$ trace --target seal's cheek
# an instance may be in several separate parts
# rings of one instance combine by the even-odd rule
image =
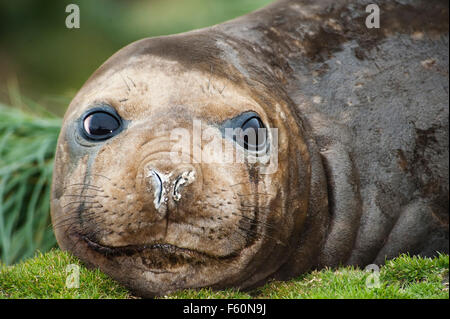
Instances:
[[[52,188],[51,212],[53,228],[60,247],[64,249],[68,249],[74,245],[70,238],[69,234],[79,234],[81,225],[80,222],[80,214],[89,210],[94,207],[97,203],[90,198],[97,198],[100,188],[87,182],[84,177],[88,167],[89,157],[86,155],[80,158],[76,164],[66,160],[68,152],[62,153],[58,151],[55,160],[55,173]],[[65,142],[59,144],[61,150],[64,149]],[[61,180],[61,176],[66,177]]]

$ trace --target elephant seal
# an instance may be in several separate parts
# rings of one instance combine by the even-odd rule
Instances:
[[[140,296],[151,297],[186,288],[254,287],[272,278],[284,280],[308,271],[326,266],[379,264],[404,252],[429,256],[448,251],[448,4],[444,1],[377,1],[380,11],[380,28],[366,28],[368,1],[328,1],[282,0],[243,17],[215,26],[182,34],[141,40],[126,46],[105,62],[80,89],[66,112],[56,151],[51,204],[52,220],[58,244],[89,265],[99,268]],[[212,140],[238,154],[231,162],[216,159],[219,148],[211,148]],[[237,134],[226,134],[228,128]]]

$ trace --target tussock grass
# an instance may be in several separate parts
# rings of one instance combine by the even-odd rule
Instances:
[[[388,261],[385,266],[380,267],[379,278],[379,287],[369,288],[366,284],[371,273],[353,267],[344,267],[311,272],[293,280],[284,282],[272,281],[260,288],[245,292],[234,289],[215,291],[210,289],[188,290],[180,291],[161,298],[166,299],[244,299],[259,298],[282,299],[340,299],[344,298],[361,299],[449,299],[448,281],[449,255],[440,255],[434,259],[403,255],[395,259]],[[129,292],[98,270],[88,270],[74,257],[56,248],[45,254],[39,253],[34,257],[13,266],[0,266],[0,298],[134,298]],[[67,268],[71,264],[80,265],[80,288],[66,288]]]
[[[51,227],[49,215],[50,203],[49,197],[53,164],[53,158],[56,147],[57,138],[61,125],[61,120],[33,104],[28,111],[10,107],[0,104],[0,260],[5,264],[11,264],[24,258],[32,256],[37,249],[46,251],[56,244]]]

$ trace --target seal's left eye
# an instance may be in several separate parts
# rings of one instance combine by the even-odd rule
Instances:
[[[241,135],[237,139],[239,142],[240,140],[243,147],[248,150],[255,151],[263,150],[265,146],[266,142],[266,132],[264,131],[261,132],[260,130],[265,128],[261,120],[258,116],[255,116],[250,118],[243,123],[241,127]]]
[[[222,134],[226,137],[232,139],[240,146],[250,153],[257,156],[263,152],[267,153],[269,149],[268,132],[259,115],[251,110],[246,112],[242,113],[235,117],[225,121],[221,125]]]
[[[121,125],[121,121],[116,115],[106,111],[102,110],[91,112],[86,115],[83,120],[82,127],[84,135],[88,138],[94,140],[104,140],[109,138],[113,136],[120,129]]]

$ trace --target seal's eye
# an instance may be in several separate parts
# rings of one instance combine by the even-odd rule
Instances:
[[[268,131],[264,125],[259,115],[252,111],[247,111],[236,116],[221,123],[220,127],[224,137],[235,140],[236,144],[242,147],[250,153],[257,153],[253,155],[259,156],[262,152],[267,153],[269,149],[269,144]]]
[[[85,137],[92,140],[105,140],[113,136],[120,130],[121,126],[121,121],[118,115],[114,112],[110,110],[104,109],[95,109],[88,112],[83,118],[81,128],[82,126],[82,131]]]
[[[240,135],[236,137],[237,142],[247,150],[257,152],[265,149],[266,140],[267,138],[266,134],[267,134],[266,130],[261,120],[258,116],[253,116],[245,121],[242,125]]]

